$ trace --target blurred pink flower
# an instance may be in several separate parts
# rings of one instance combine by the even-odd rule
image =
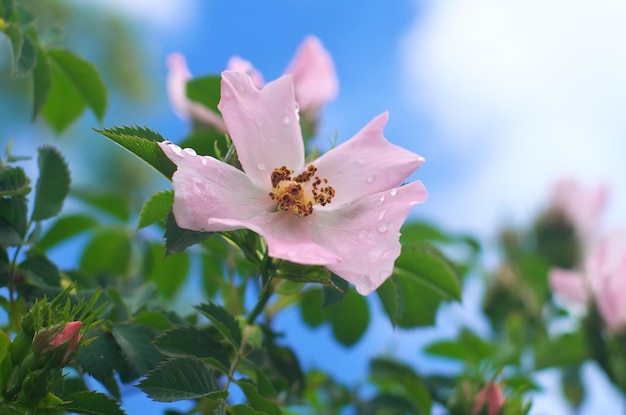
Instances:
[[[392,274],[395,260],[400,254],[399,231],[412,206],[426,200],[427,193],[420,180],[401,186],[402,182],[423,163],[423,158],[388,142],[382,134],[388,117],[386,113],[379,115],[353,137],[310,163],[305,163],[303,141],[298,119],[292,76],[286,75],[258,90],[249,76],[237,71],[225,71],[222,75],[222,95],[219,107],[238,155],[243,171],[210,157],[197,156],[192,149],[183,149],[171,143],[160,143],[162,150],[178,167],[173,177],[175,196],[173,209],[178,225],[183,228],[201,231],[225,231],[243,228],[252,230],[265,238],[270,256],[298,263],[322,265],[356,286],[358,292],[365,295],[375,290]]]
[[[169,68],[169,72],[167,78],[167,90],[172,107],[175,113],[181,118],[186,119],[190,118],[213,127],[222,132],[226,132],[226,128],[220,115],[201,104],[193,101],[187,97],[186,88],[187,82],[193,78],[187,66],[186,61],[183,55],[178,53],[173,53],[168,56],[167,63]]]
[[[579,272],[567,270],[559,268],[552,268],[549,272],[549,284],[552,292],[564,300],[579,303],[586,303],[588,299],[588,291],[585,282],[584,276]]]
[[[486,406],[488,410],[488,415],[496,415],[500,414],[501,409],[504,405],[505,401],[505,397],[499,385],[494,382],[489,382],[476,396],[472,410],[472,415],[476,415],[480,414],[482,409]]]
[[[338,80],[332,58],[319,39],[314,36],[308,36],[301,43],[293,59],[286,70],[285,74],[292,74],[295,87],[296,100],[303,115],[313,120],[317,117],[318,111],[326,104],[335,98],[338,92]],[[182,55],[178,53],[172,53],[168,58],[169,73],[167,80],[167,89],[171,104],[178,116],[182,118],[192,118],[225,132],[225,127],[220,115],[196,102],[189,100],[186,94],[186,82],[193,78]],[[250,75],[256,87],[262,88],[264,84],[263,76],[250,62],[234,55],[229,61],[227,69],[244,72]]]
[[[600,185],[590,188],[585,188],[579,183],[571,179],[562,179],[555,184],[550,205],[551,210],[561,213],[572,223],[579,235],[586,236],[590,234],[597,225],[601,214],[605,208],[608,194],[608,188],[604,185]]]

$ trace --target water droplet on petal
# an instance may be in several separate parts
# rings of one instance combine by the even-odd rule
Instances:
[[[369,176],[368,176],[366,180],[368,184],[369,183],[373,183],[376,177],[374,176],[376,175],[371,175]]]
[[[390,221],[380,222],[377,228],[380,233],[385,233],[389,231],[391,227],[391,223],[389,222]]]
[[[266,224],[268,224],[272,221],[268,218],[265,219]]]
[[[394,188],[393,190],[392,188],[390,192],[391,196],[396,196],[398,191],[398,190]]]
[[[207,166],[208,164],[208,159],[207,161],[206,157],[201,157],[200,159],[201,163],[203,166]]]
[[[386,214],[386,210],[379,212],[378,219],[379,221],[384,219],[384,218]]]
[[[286,125],[289,125],[291,121],[290,117],[289,116],[285,116],[283,119],[283,123]]]
[[[257,166],[258,169],[261,170],[265,170],[266,166],[262,163],[258,163]]]
[[[385,201],[385,196],[383,195],[382,194],[379,198],[379,202],[381,202],[381,203]]]
[[[183,151],[187,154],[192,156],[196,156],[196,153],[194,149],[192,148],[185,148]]]
[[[387,250],[383,250],[379,255],[379,259],[382,260],[386,260],[391,254],[391,252]]]
[[[415,201],[411,201],[410,203],[409,201],[409,206],[413,206],[418,204],[420,202]]]
[[[198,182],[194,182],[192,186],[192,192],[197,195],[199,196],[202,194],[202,190],[199,185]]]
[[[183,156],[183,152],[181,148],[180,147],[176,145],[172,145],[172,149],[175,154],[179,156]]]

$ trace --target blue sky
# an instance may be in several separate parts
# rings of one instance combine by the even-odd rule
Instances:
[[[334,57],[340,81],[339,97],[323,112],[320,147],[337,132],[340,141],[347,139],[376,115],[389,109],[391,118],[385,132],[389,140],[425,157],[427,161],[411,178],[424,181],[430,196],[428,202],[415,208],[412,214],[434,219],[451,229],[475,231],[488,238],[500,223],[528,221],[545,201],[553,180],[569,174],[590,185],[605,180],[613,189],[605,226],[623,226],[626,222],[626,189],[619,185],[626,172],[622,158],[625,150],[626,66],[626,8],[620,0],[608,0],[592,5],[581,0],[513,0],[506,2],[499,0],[377,0],[353,1],[321,0],[242,0],[237,2],[209,0],[102,0],[103,7],[112,7],[136,23],[148,48],[150,76],[164,81],[150,106],[133,114],[112,107],[104,125],[141,124],[158,130],[172,140],[182,137],[188,127],[171,112],[165,94],[166,55],[177,50],[185,54],[193,74],[219,73],[233,53],[249,60],[270,80],[281,75],[300,41],[308,34],[317,35]],[[360,353],[394,352],[410,358],[432,333],[417,341],[415,334],[393,333],[382,320],[356,350]],[[465,308],[453,306],[440,316],[439,336],[466,322],[480,326],[480,322],[468,319],[466,311],[479,307],[471,295]],[[583,414],[615,409],[615,395],[605,409],[600,406],[607,389],[591,366],[586,373],[601,392],[584,408]],[[567,414],[566,409],[553,399],[540,398],[534,413]],[[306,364],[321,364],[312,351],[303,355]],[[335,355],[347,360],[357,353],[338,349]],[[323,345],[329,343],[327,334],[315,332]]]

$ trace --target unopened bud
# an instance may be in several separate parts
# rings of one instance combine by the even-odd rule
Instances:
[[[38,359],[41,364],[50,364],[51,367],[62,368],[68,364],[73,354],[76,350],[81,339],[80,330],[83,322],[75,321],[64,324],[52,326],[41,330],[35,334],[33,341],[33,350]]]
[[[505,402],[504,395],[499,385],[494,382],[489,382],[476,396],[472,410],[472,415],[477,415],[481,413],[481,410],[486,407],[488,411],[488,415],[498,415]]]

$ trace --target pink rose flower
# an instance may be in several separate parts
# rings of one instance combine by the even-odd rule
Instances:
[[[388,142],[382,134],[388,114],[379,115],[353,137],[310,163],[305,162],[304,145],[299,124],[292,75],[286,75],[258,90],[249,75],[235,71],[225,71],[222,76],[220,109],[239,158],[243,171],[211,157],[196,155],[192,149],[183,149],[171,143],[159,143],[164,152],[178,167],[172,179],[175,193],[173,211],[178,225],[183,228],[201,231],[226,231],[245,228],[264,236],[270,256],[298,263],[322,265],[356,286],[358,292],[365,295],[375,290],[392,274],[395,260],[400,255],[399,231],[412,206],[426,200],[427,193],[420,180],[401,186],[402,182],[424,162],[423,158]]]
[[[550,204],[550,210],[563,214],[572,224],[580,236],[586,236],[590,234],[597,225],[602,212],[605,208],[608,195],[608,191],[606,185],[600,185],[590,188],[585,188],[575,181],[570,179],[561,179],[554,187]]]
[[[472,410],[472,415],[478,415],[485,406],[488,408],[488,415],[498,415],[505,402],[505,397],[499,385],[494,382],[489,382],[476,396]]]
[[[296,98],[301,112],[304,116],[314,120],[321,108],[336,97],[338,90],[338,80],[332,58],[319,39],[313,36],[308,36],[300,45],[294,57],[284,73],[293,75]],[[189,100],[186,94],[186,84],[192,77],[184,58],[181,54],[173,53],[168,58],[169,73],[167,79],[167,91],[173,108],[178,116],[185,119],[192,118],[226,132],[224,124],[220,115],[196,102]],[[244,72],[251,76],[255,86],[259,88],[263,87],[264,81],[260,72],[254,68],[251,63],[235,55],[229,60],[227,69]]]

